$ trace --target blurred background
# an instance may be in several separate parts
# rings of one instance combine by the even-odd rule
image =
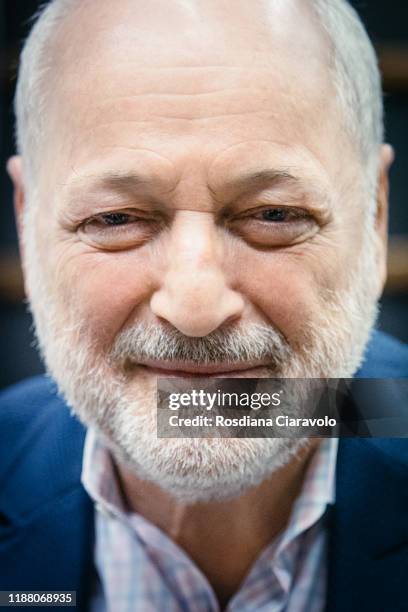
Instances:
[[[360,14],[377,49],[383,74],[386,115],[386,127],[387,139],[396,149],[396,159],[391,174],[390,245],[388,284],[382,301],[379,327],[408,343],[408,198],[408,84],[408,4],[399,0],[368,0],[364,2],[355,0],[352,4]],[[18,58],[22,42],[29,31],[30,19],[42,3],[37,0],[0,0],[0,192],[1,196],[0,223],[0,388],[31,375],[42,372],[43,368],[33,345],[30,316],[25,305],[13,211],[11,184],[5,171],[5,162],[14,151],[14,123],[12,107]]]

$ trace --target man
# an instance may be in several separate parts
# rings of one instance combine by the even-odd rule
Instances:
[[[156,436],[155,393],[157,376],[294,377],[406,377],[408,350],[396,341],[372,332],[385,279],[386,257],[388,170],[393,158],[390,146],[383,145],[381,90],[374,52],[354,11],[343,0],[204,1],[54,0],[39,18],[23,50],[16,101],[19,153],[7,166],[14,185],[26,285],[40,348],[52,380],[35,379],[6,392],[2,399],[0,581],[1,590],[76,590],[80,610],[331,610],[405,610],[407,605],[407,444],[402,440],[341,440],[337,440],[243,439],[163,439]]]

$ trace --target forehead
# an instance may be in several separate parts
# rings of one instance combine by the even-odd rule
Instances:
[[[124,164],[145,164],[151,173],[172,172],[176,175],[186,168],[189,175],[200,171],[213,174],[215,180],[222,169],[237,163],[252,164],[255,156],[279,156],[283,150],[307,151],[320,162],[332,161],[332,143],[340,138],[337,106],[329,71],[329,48],[327,40],[313,21],[307,1],[233,2],[218,1],[165,3],[154,0],[149,4],[119,0],[114,9],[111,2],[101,1],[96,12],[94,2],[84,2],[66,21],[55,48],[56,78],[51,108],[48,152],[61,175],[66,176],[68,169],[79,170],[97,164],[122,172]],[[56,159],[53,142],[57,138],[59,155]]]
[[[261,57],[280,50],[298,59],[307,59],[312,62],[318,57],[327,55],[330,45],[328,39],[319,25],[310,0],[205,0],[151,0],[147,3],[137,0],[83,0],[74,5],[59,29],[54,50],[62,63],[69,64],[80,56],[82,69],[86,64],[92,67],[108,58],[127,61],[142,66],[173,66],[177,63],[187,65],[216,65],[228,63],[244,64],[250,66]]]

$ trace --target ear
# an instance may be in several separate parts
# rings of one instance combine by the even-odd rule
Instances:
[[[22,241],[23,216],[25,205],[25,192],[23,175],[22,158],[19,156],[12,156],[7,163],[7,171],[13,183],[14,191],[14,205],[15,215],[20,246],[22,250],[23,239]]]
[[[383,290],[387,276],[387,259],[388,237],[388,219],[389,197],[389,171],[395,157],[393,148],[389,144],[385,144],[381,147],[377,194],[376,227],[379,247],[378,254],[379,276],[379,298]]]
[[[23,223],[23,216],[26,202],[22,162],[22,158],[19,156],[12,156],[7,163],[7,171],[13,183],[14,191],[13,197],[16,223],[19,241],[20,258],[23,263],[24,259]],[[24,279],[25,293],[28,298],[29,292],[27,288],[27,284]]]

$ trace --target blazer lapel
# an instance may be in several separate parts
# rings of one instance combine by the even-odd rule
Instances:
[[[0,451],[0,590],[77,590],[77,610],[86,610],[89,590],[92,586],[94,529],[94,507],[80,481],[85,430],[78,420],[73,417],[60,398],[48,389],[49,383],[41,383],[39,399],[32,393],[16,406],[11,402],[3,416],[2,442]]]
[[[93,506],[83,488],[79,485],[53,501],[45,508],[20,524],[9,523],[4,517],[0,530],[0,590],[77,591],[77,610],[86,610],[90,590],[92,586],[94,529]]]
[[[397,439],[340,439],[337,467],[336,502],[331,511],[329,546],[329,567],[327,612],[361,612],[365,610],[380,612],[391,610],[395,612],[408,610],[408,441]]]

